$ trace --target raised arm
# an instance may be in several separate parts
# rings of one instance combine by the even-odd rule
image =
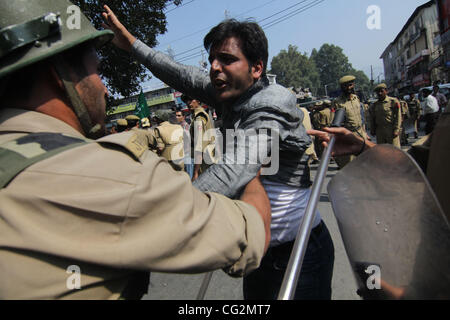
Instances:
[[[105,11],[102,15],[105,21],[103,27],[113,31],[115,36],[112,42],[119,48],[124,50],[133,54],[138,61],[144,65],[159,79],[171,87],[179,91],[187,94],[209,105],[214,106],[218,104],[215,98],[215,93],[213,89],[208,75],[201,69],[197,67],[184,65],[176,62],[169,56],[153,49],[134,37],[118,19],[109,7],[106,4],[104,7]]]

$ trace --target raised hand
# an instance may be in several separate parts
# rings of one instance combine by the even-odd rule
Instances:
[[[119,48],[124,50],[130,52],[133,44],[137,39],[130,33],[128,31],[121,23],[117,18],[113,11],[106,5],[103,6],[106,12],[102,12],[102,16],[105,21],[102,25],[105,29],[108,29],[114,32],[114,39],[112,40],[113,44]]]

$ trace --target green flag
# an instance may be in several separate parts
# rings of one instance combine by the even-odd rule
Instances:
[[[146,99],[142,89],[141,87],[141,91],[139,95],[138,100],[136,104],[135,114],[140,118],[145,118],[149,117],[150,114]]]

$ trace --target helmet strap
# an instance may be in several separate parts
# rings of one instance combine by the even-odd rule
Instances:
[[[92,139],[96,139],[102,136],[103,134],[101,131],[101,125],[99,124],[92,125],[92,122],[86,107],[82,101],[77,91],[76,91],[74,83],[71,79],[69,72],[70,68],[62,56],[56,55],[53,59],[55,69],[63,84],[67,96],[70,102],[72,108],[80,122],[86,136]]]

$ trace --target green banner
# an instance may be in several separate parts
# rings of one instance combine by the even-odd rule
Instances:
[[[139,95],[138,100],[136,104],[135,114],[140,118],[145,118],[149,117],[150,114],[146,99],[142,89]]]

